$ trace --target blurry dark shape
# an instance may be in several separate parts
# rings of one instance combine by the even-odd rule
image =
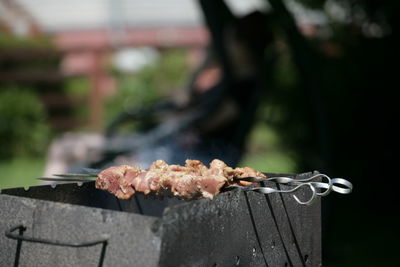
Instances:
[[[182,164],[186,158],[195,158],[207,163],[216,158],[220,158],[233,166],[237,164],[243,152],[246,138],[254,122],[255,111],[260,103],[263,87],[263,75],[264,53],[265,47],[272,43],[272,35],[257,30],[257,26],[265,24],[266,15],[260,12],[255,12],[241,18],[234,17],[223,1],[209,2],[200,2],[204,11],[206,22],[211,32],[212,42],[204,61],[189,80],[187,91],[188,97],[187,101],[176,100],[172,98],[137,110],[129,110],[120,115],[107,129],[108,139],[104,146],[104,159],[89,165],[96,168],[112,164],[114,160],[121,161],[121,155],[125,155],[124,161],[135,162],[146,166],[156,159],[163,159],[170,163]],[[118,128],[124,123],[138,122],[142,122],[142,132],[124,136],[118,135]],[[217,10],[224,13],[224,17],[218,15]]]

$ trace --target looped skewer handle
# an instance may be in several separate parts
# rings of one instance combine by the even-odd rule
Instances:
[[[353,186],[350,182],[342,178],[334,178],[332,179],[328,176],[324,174],[317,174],[310,177],[301,179],[296,179],[288,177],[277,177],[265,178],[249,177],[239,178],[235,180],[240,180],[259,183],[264,182],[274,182],[278,184],[289,186],[294,186],[293,188],[285,190],[277,189],[265,186],[254,187],[253,185],[245,188],[246,191],[253,191],[265,194],[278,193],[293,193],[305,186],[306,186],[310,189],[312,194],[308,200],[302,201],[295,195],[292,196],[299,204],[306,205],[310,205],[318,196],[320,197],[328,195],[332,191],[342,194],[348,194],[352,192]],[[315,181],[319,178],[324,178],[328,182]],[[241,187],[239,186],[231,186],[231,188]]]
[[[345,194],[349,194],[352,192],[353,188],[353,187],[352,183],[342,178],[336,178],[332,179],[333,186],[332,184],[332,190],[338,193]],[[340,185],[342,186],[337,186]]]
[[[317,198],[317,194],[318,194],[315,188],[309,183],[301,183],[303,184],[298,184],[298,185],[291,189],[285,190],[281,190],[275,189],[268,187],[255,187],[251,189],[248,190],[258,192],[265,194],[276,193],[292,193],[296,191],[302,187],[307,186],[309,187],[312,193],[311,197],[307,200],[306,201],[302,201],[295,195],[293,195],[294,199],[300,204],[305,205],[309,205]]]

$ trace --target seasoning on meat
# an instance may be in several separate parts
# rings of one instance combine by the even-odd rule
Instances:
[[[253,182],[238,181],[233,178],[249,177],[266,178],[264,174],[248,167],[234,169],[228,166],[222,160],[214,159],[210,164],[209,168],[201,162],[197,160],[186,160],[185,166],[175,165],[169,165],[165,162],[161,160],[154,161],[148,170],[142,170],[136,167],[124,165],[111,167],[106,169],[99,173],[96,182],[96,188],[108,191],[121,199],[129,199],[137,192],[141,192],[146,195],[150,194],[154,194],[158,196],[172,196],[185,199],[189,199],[206,198],[211,199],[220,192],[224,186],[235,185],[247,186]]]

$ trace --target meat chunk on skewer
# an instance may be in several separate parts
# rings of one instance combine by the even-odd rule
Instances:
[[[123,199],[129,199],[137,192],[141,192],[145,194],[152,194],[162,196],[173,196],[185,199],[207,198],[211,199],[220,192],[223,187],[235,184],[242,185],[248,185],[252,182],[237,181],[233,178],[250,177],[266,178],[265,175],[248,167],[234,169],[228,166],[222,160],[214,159],[210,164],[209,168],[201,162],[197,160],[186,160],[185,166],[175,165],[169,165],[165,162],[161,160],[154,161],[148,170],[142,170],[138,168],[126,165],[111,167],[99,173],[96,183],[96,188],[109,191],[117,197]]]

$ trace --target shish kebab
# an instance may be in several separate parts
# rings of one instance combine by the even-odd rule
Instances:
[[[186,160],[185,166],[177,165],[170,165],[162,160],[157,160],[152,163],[149,169],[143,170],[137,167],[127,165],[113,166],[101,171],[92,170],[88,170],[86,174],[55,174],[60,178],[37,178],[48,181],[61,181],[80,182],[91,181],[91,178],[96,178],[95,185],[97,189],[105,190],[121,199],[130,199],[137,191],[147,195],[175,197],[188,200],[203,198],[213,199],[213,197],[223,191],[231,190],[237,188],[266,194],[273,193],[291,193],[306,185],[313,192],[309,200],[301,201],[294,195],[295,200],[301,204],[310,204],[318,196],[325,196],[331,191],[335,191],[346,195],[352,191],[352,186],[350,182],[341,178],[332,179],[323,174],[318,174],[305,179],[295,179],[288,177],[274,177],[268,178],[266,174],[255,170],[249,167],[235,168],[228,167],[222,160],[214,159],[208,167],[198,160]],[[276,183],[294,186],[293,188],[286,190],[275,189],[264,185],[268,180]],[[328,182],[321,182],[319,178],[325,178]]]

